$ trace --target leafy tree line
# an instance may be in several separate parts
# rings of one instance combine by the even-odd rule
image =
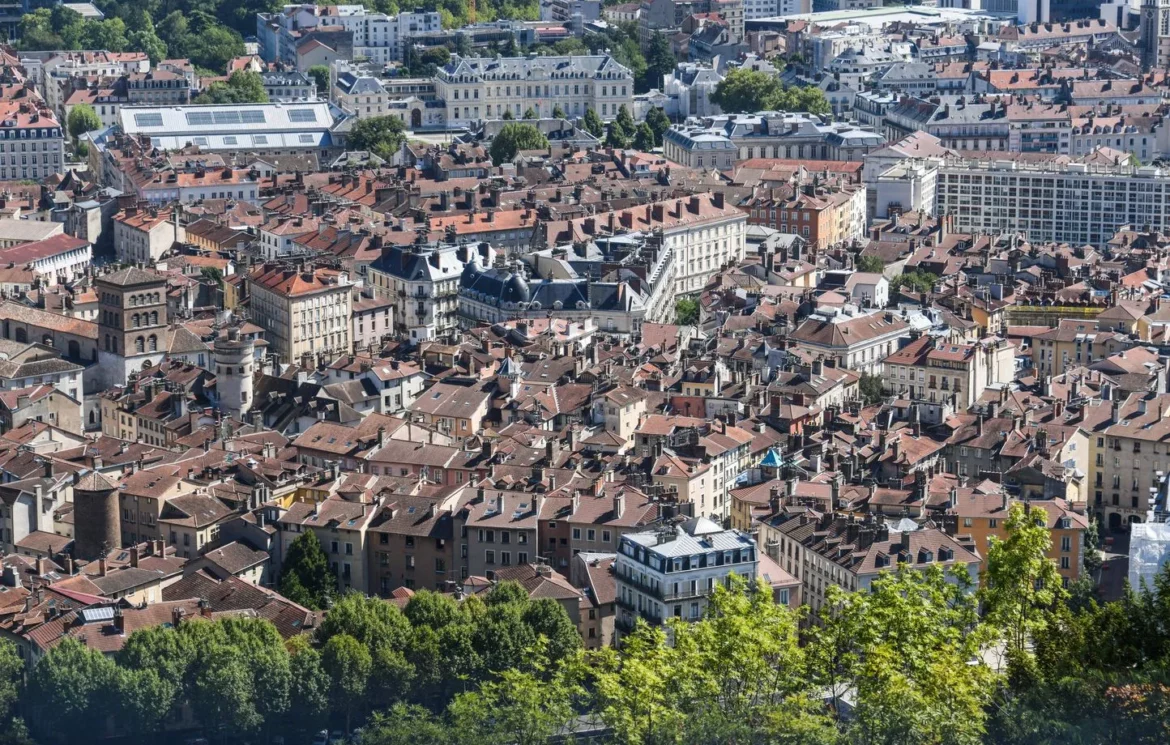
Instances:
[[[584,721],[599,722],[621,744],[941,745],[1083,743],[1165,743],[1170,712],[1170,569],[1164,569],[1152,587],[1129,593],[1121,602],[1100,605],[1091,599],[1070,599],[1047,553],[1051,546],[1045,512],[1014,505],[1006,521],[1007,539],[992,543],[980,589],[964,570],[896,568],[853,593],[831,586],[815,619],[774,603],[768,586],[739,579],[715,590],[705,618],[691,624],[673,618],[665,629],[639,622],[617,650],[582,651],[577,629],[554,600],[530,600],[518,584],[502,583],[485,596],[461,601],[422,590],[402,608],[352,593],[338,598],[315,632],[283,642],[272,626],[256,619],[193,620],[133,633],[117,656],[108,658],[67,638],[31,671],[22,707],[41,742],[80,742],[92,737],[109,715],[130,735],[150,735],[178,716],[183,705],[220,740],[288,733],[298,735],[331,724],[364,725],[363,745],[490,744],[544,745],[553,736],[571,736]],[[12,708],[21,697],[19,658],[0,645],[0,720],[17,739],[24,731]]]
[[[776,76],[767,72],[738,68],[729,71],[725,77],[716,87],[711,100],[720,106],[725,113],[751,113],[770,110],[805,112],[824,115],[831,113],[831,107],[820,89],[815,87],[784,86]]]
[[[501,583],[485,596],[461,601],[422,590],[401,610],[388,602],[351,593],[338,599],[315,632],[283,641],[272,623],[254,618],[186,619],[176,627],[160,626],[135,632],[112,658],[67,637],[33,668],[24,692],[24,706],[38,741],[46,743],[81,743],[101,736],[104,723],[112,720],[120,734],[142,737],[159,733],[169,724],[181,722],[185,707],[209,734],[222,741],[279,734],[295,736],[344,722],[348,730],[371,712],[399,705],[418,712],[445,711],[466,694],[487,695],[503,676],[526,676],[540,687],[553,678],[556,660],[573,658],[581,644],[578,632],[561,605],[551,599],[530,600],[520,585]],[[6,701],[18,698],[4,684],[19,676],[19,657],[15,676],[4,677],[8,647],[0,646],[0,715]]]

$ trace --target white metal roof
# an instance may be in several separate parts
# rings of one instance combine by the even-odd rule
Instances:
[[[123,107],[120,112],[121,127],[129,135],[141,134],[157,137],[170,135],[184,137],[197,134],[218,135],[317,132],[328,130],[335,122],[334,112],[329,102],[315,102],[211,105]]]

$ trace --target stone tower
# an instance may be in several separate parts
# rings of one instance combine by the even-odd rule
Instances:
[[[1170,0],[1141,0],[1140,30],[1141,38],[1140,45],[1143,70],[1170,69]]]
[[[253,374],[255,370],[255,346],[253,340],[248,338],[241,338],[238,327],[228,329],[227,336],[217,337],[214,342],[214,359],[219,406],[222,411],[236,418],[240,418],[249,411],[253,400]]]
[[[165,278],[159,274],[132,267],[95,278],[94,289],[99,298],[98,345],[101,377],[106,386],[125,384],[130,374],[159,365],[165,358],[168,335],[167,287]]]
[[[97,471],[92,471],[80,478],[73,488],[75,555],[77,559],[90,561],[104,557],[107,552],[121,548],[121,528],[119,512],[119,495],[116,486],[107,478]]]

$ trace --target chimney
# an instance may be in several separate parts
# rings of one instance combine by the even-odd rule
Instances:
[[[107,575],[107,560],[104,556],[99,559],[98,564],[98,572],[99,576],[103,577]]]
[[[131,547],[130,552],[130,566],[136,569],[139,565],[140,555],[140,548],[136,545]]]
[[[613,509],[614,519],[620,519],[624,513],[624,491],[619,490],[616,496],[613,497]]]
[[[113,623],[117,633],[124,636],[125,634],[125,623],[123,609],[120,607],[115,607],[114,612]]]

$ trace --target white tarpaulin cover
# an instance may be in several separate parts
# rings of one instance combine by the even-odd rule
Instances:
[[[1165,562],[1170,561],[1170,524],[1153,522],[1155,523],[1136,523],[1131,526],[1129,553],[1129,570],[1128,579],[1131,586],[1136,590],[1140,588],[1143,578],[1147,585],[1152,587],[1154,578]]]

